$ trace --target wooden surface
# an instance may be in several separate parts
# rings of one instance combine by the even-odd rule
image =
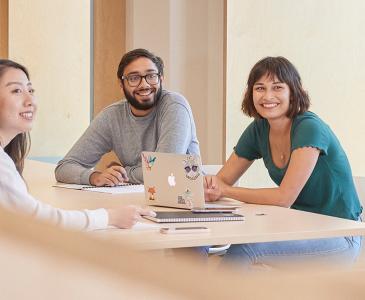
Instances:
[[[8,0],[0,0],[0,58],[8,58]]]
[[[96,0],[93,1],[94,17],[94,49],[93,66],[94,70],[93,75],[93,94],[94,105],[93,107],[94,117],[105,107],[123,98],[122,93],[117,76],[117,71],[119,63],[126,50],[125,40],[126,30],[126,0]],[[98,164],[96,169],[103,170],[112,161],[120,162],[113,151],[104,155]]]
[[[125,0],[93,0],[94,10],[94,55],[93,59],[94,65],[94,117],[106,106],[121,99],[122,95],[121,89],[117,77],[117,71],[119,63],[126,50],[125,41],[125,34],[126,26],[125,21],[126,15]]]
[[[145,249],[155,249],[200,246],[216,244],[227,244],[289,240],[293,240],[365,234],[365,223],[358,222],[295,210],[280,207],[257,205],[244,205],[238,210],[247,218],[242,222],[208,222],[199,224],[211,228],[211,233],[194,234],[166,235],[160,234],[158,228],[152,228],[141,230],[130,230],[110,229],[96,232],[93,234],[119,241],[127,240],[139,247]],[[131,204],[144,205],[144,194],[131,194],[117,195],[55,188],[50,185],[55,183],[53,172],[54,165],[33,161],[26,161],[24,176],[28,184],[30,192],[38,199],[58,207],[68,209],[79,209],[86,208],[90,209],[102,207],[108,208],[123,204]],[[198,223],[190,223],[179,226],[194,225]],[[153,224],[155,223],[146,220],[143,222]],[[169,224],[173,226],[177,224]]]
[[[325,272],[321,269],[306,271],[298,269],[291,273],[281,272],[245,273],[241,270],[229,268],[212,269],[210,266],[190,257],[180,257],[174,260],[159,256],[153,251],[144,252],[136,251],[127,244],[121,245],[78,232],[67,231],[41,222],[29,217],[9,213],[0,208],[0,263],[2,267],[0,273],[0,287],[2,299],[88,299],[293,299],[364,299],[363,286],[364,271],[348,272],[334,270]]]

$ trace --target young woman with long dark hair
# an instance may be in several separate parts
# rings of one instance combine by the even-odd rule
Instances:
[[[105,209],[70,211],[55,208],[51,206],[36,200],[28,193],[26,185],[22,177],[22,173],[24,165],[24,160],[29,148],[30,141],[28,132],[31,130],[37,109],[33,88],[29,78],[29,73],[25,67],[13,61],[1,59],[0,62],[0,205],[5,208],[10,210],[29,214],[62,226],[89,230],[106,228],[109,224],[122,228],[129,228],[139,220],[143,214],[149,214],[153,216],[154,212],[134,206],[123,206],[111,209]]]

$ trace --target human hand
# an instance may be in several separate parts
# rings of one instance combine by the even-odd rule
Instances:
[[[107,225],[112,225],[117,227],[120,228],[130,228],[140,220],[142,215],[156,216],[156,213],[151,210],[132,205],[127,205],[129,206],[121,206],[117,208],[107,209],[109,217],[109,224]]]
[[[119,162],[115,161],[111,161],[106,167],[108,168],[114,166],[122,166]]]
[[[205,176],[203,181],[204,189],[205,200],[206,202],[210,202],[218,200],[219,198],[223,196],[223,191],[226,184],[216,176]]]
[[[129,181],[126,170],[121,166],[119,165],[113,165],[101,172],[95,171],[97,172],[92,173],[89,180],[91,185],[100,186],[114,186]]]

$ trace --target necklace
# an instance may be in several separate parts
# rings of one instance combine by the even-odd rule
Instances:
[[[271,139],[270,143],[271,153],[271,155],[274,162],[276,156],[277,163],[281,166],[285,165],[285,164],[287,160],[290,155],[290,141],[283,141],[280,143]]]
[[[275,147],[274,147],[276,151],[275,152],[277,153],[277,157],[281,158],[280,159],[280,161],[285,161],[285,160],[287,156],[287,155],[286,151],[283,151],[279,149],[280,148],[275,145]]]
[[[269,139],[271,155],[273,162],[277,164],[280,167],[284,167],[289,160],[290,156],[291,142],[290,134],[291,128],[291,120],[287,125],[281,125],[282,130],[277,130],[274,132],[270,129],[269,135]]]

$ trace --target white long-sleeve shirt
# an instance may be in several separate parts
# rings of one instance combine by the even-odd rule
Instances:
[[[94,230],[106,228],[108,224],[108,214],[105,209],[70,211],[72,210],[62,210],[41,202],[32,197],[28,192],[24,181],[16,169],[16,167],[13,161],[4,150],[0,146],[0,205],[9,210],[16,212],[20,212],[31,215],[37,218],[50,221],[52,223],[65,227],[76,229]]]

